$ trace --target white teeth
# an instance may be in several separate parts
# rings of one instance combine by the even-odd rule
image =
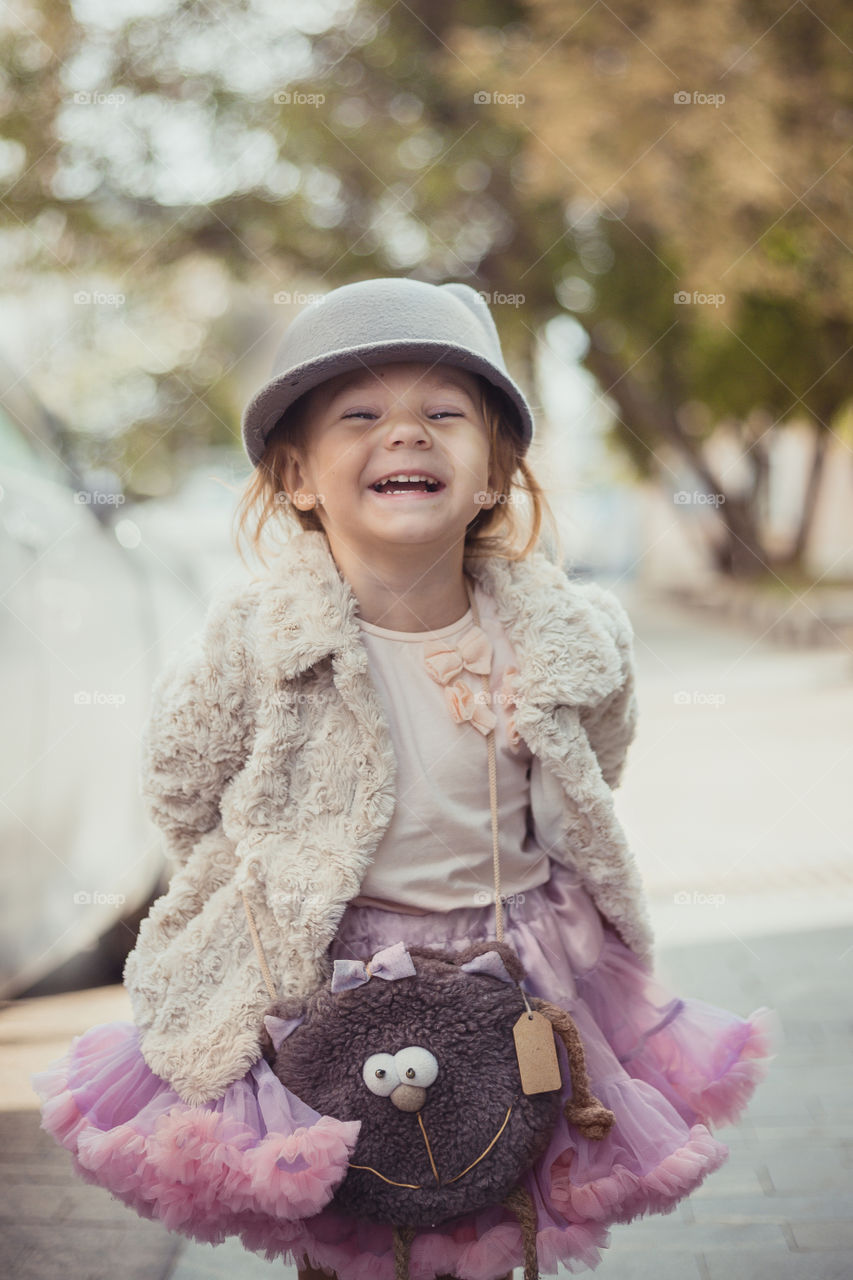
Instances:
[[[434,478],[425,474],[416,474],[398,473],[376,482],[371,486],[376,492],[388,495],[410,492],[412,491],[408,490],[383,489],[379,487],[391,483],[409,482],[426,484],[428,492],[435,492],[441,487],[441,483]]]

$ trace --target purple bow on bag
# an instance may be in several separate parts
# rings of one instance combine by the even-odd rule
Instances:
[[[368,963],[358,960],[335,960],[331,986],[332,993],[354,988],[365,983],[372,977],[377,977],[387,980],[392,980],[415,975],[415,967],[404,942],[401,941],[378,951]]]

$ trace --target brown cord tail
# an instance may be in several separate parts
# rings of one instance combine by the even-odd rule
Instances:
[[[521,1227],[525,1262],[523,1280],[539,1280],[539,1273],[536,1240],[538,1220],[534,1200],[523,1186],[518,1185],[504,1197],[502,1202],[516,1217]],[[395,1280],[409,1280],[409,1267],[411,1246],[417,1232],[416,1228],[406,1225],[396,1226],[392,1229],[395,1270]],[[451,1280],[451,1278],[441,1276],[435,1280]],[[512,1275],[510,1271],[505,1280],[511,1280]]]
[[[515,1214],[521,1227],[524,1252],[524,1280],[539,1280],[539,1273],[536,1240],[538,1222],[536,1208],[532,1198],[526,1188],[519,1184],[504,1197],[502,1203]]]
[[[416,1233],[416,1228],[409,1226],[395,1226],[393,1228],[393,1242],[395,1269],[395,1280],[409,1280],[409,1260],[411,1244]]]
[[[603,1105],[590,1091],[583,1044],[575,1022],[566,1011],[547,1001],[536,998],[533,1002],[538,1010],[548,1017],[567,1050],[571,1074],[572,1096],[564,1105],[563,1109],[566,1120],[577,1127],[584,1137],[591,1140],[601,1140],[607,1136],[615,1118],[614,1113]]]

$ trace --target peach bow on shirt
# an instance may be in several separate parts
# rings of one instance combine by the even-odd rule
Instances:
[[[456,679],[465,669],[477,675],[491,672],[492,645],[484,631],[478,625],[472,625],[456,646],[447,640],[439,639],[424,643],[424,657],[427,670],[432,679],[444,687],[445,700],[456,723],[468,721],[484,736],[496,725],[498,719],[485,703],[482,691],[475,694],[465,682]]]
[[[513,708],[517,707],[517,679],[519,675],[518,668],[514,666],[509,666],[505,670],[500,691],[497,700],[500,705]],[[514,753],[518,752],[521,740],[513,716],[509,716],[506,725],[510,748]]]

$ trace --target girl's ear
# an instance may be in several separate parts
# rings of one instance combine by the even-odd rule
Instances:
[[[489,469],[487,489],[488,493],[493,495],[498,495],[500,491],[500,487],[499,476],[496,468],[493,463]],[[490,508],[497,504],[497,496],[491,502],[486,505]]]
[[[291,498],[302,486],[302,471],[298,460],[294,455],[292,450],[288,450],[287,456],[280,465],[280,478]]]

